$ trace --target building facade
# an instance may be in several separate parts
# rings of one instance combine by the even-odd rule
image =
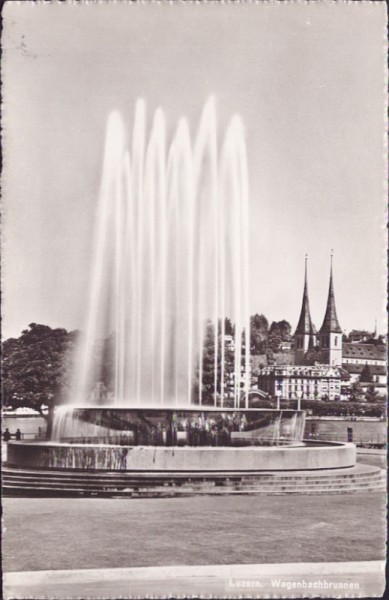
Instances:
[[[386,393],[387,381],[387,354],[385,345],[379,345],[360,343],[343,343],[343,358],[342,367],[349,373],[350,379],[350,385],[360,381],[363,384],[373,385],[382,396]]]
[[[342,381],[340,369],[336,366],[316,364],[311,366],[305,365],[292,365],[263,367],[258,378],[258,385],[259,389],[274,396],[290,400],[296,399],[315,400],[323,399],[332,400],[341,400],[341,389]]]

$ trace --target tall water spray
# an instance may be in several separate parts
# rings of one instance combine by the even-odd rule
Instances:
[[[243,392],[249,389],[250,355],[248,283],[248,182],[245,141],[239,116],[232,117],[219,152],[214,99],[205,105],[196,137],[192,144],[187,119],[181,119],[171,143],[167,145],[165,117],[161,109],[156,110],[149,135],[146,134],[146,114],[144,100],[137,101],[131,144],[126,143],[124,126],[119,113],[112,113],[108,121],[102,180],[97,217],[85,338],[80,347],[71,401],[79,406],[96,404],[92,392],[109,367],[113,379],[110,404],[120,406],[186,406],[192,403],[201,404],[205,401],[203,390],[205,345],[212,333],[213,401],[223,406],[227,395],[232,395],[236,407]],[[235,340],[228,351],[233,363],[232,385],[226,385],[226,317],[230,318],[235,328]],[[102,340],[112,333],[109,352]]]

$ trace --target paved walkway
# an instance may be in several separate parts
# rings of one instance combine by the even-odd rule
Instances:
[[[183,566],[52,571],[13,572],[4,574],[4,598],[8,600],[18,598],[61,599],[86,598],[95,600],[101,598],[144,598],[148,597],[161,598],[166,596],[183,598],[204,595],[215,598],[274,597],[292,598],[305,597],[350,597],[382,597],[385,587],[385,561],[369,561],[367,562],[304,563],[269,564],[263,565],[229,565]]]
[[[386,456],[387,454],[387,450],[385,449],[369,448],[357,447],[357,455],[364,455],[362,454],[371,455],[375,455]]]

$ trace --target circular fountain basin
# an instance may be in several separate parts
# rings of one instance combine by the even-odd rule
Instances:
[[[54,439],[47,442],[9,442],[7,464],[16,467],[94,471],[130,472],[186,472],[201,473],[335,469],[354,466],[356,461],[356,450],[353,444],[310,442],[302,442],[305,422],[305,411],[283,410],[216,408],[212,407],[134,408],[100,407],[85,408],[64,405],[57,411],[54,429]]]
[[[31,467],[43,469],[62,469],[96,471],[141,472],[219,472],[282,471],[293,470],[338,469],[354,466],[356,462],[356,447],[352,443],[324,442],[308,442],[304,445],[287,447],[281,446],[209,447],[189,447],[131,446],[103,444],[75,444],[60,442],[19,442],[13,441],[8,444],[8,454],[7,465],[15,467]]]

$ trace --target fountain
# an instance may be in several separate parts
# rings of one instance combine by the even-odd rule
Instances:
[[[107,360],[101,340],[114,332],[109,357],[111,365],[110,406],[188,406],[203,403],[203,357],[207,334],[213,346],[213,398],[223,407],[225,396],[225,320],[227,316],[234,322],[236,343],[233,355],[233,373],[240,373],[243,365],[243,382],[236,378],[232,392],[234,407],[238,406],[242,389],[248,392],[250,356],[248,280],[248,183],[243,129],[239,117],[234,117],[229,125],[219,156],[214,99],[205,105],[195,142],[192,146],[187,120],[181,119],[171,143],[167,146],[165,118],[161,109],[156,110],[147,145],[144,101],[136,104],[131,153],[127,148],[123,122],[117,113],[111,113],[108,123],[102,182],[97,219],[85,340],[80,349],[70,401],[78,406],[97,404],[90,398],[94,386],[102,379]]]
[[[9,447],[9,465],[39,468],[115,472],[232,472],[349,467],[356,463],[353,445],[305,446],[301,443],[304,427],[304,411],[259,409],[250,407],[250,340],[248,248],[249,238],[249,191],[243,126],[239,117],[234,115],[220,144],[216,120],[215,102],[212,97],[205,105],[193,144],[188,122],[182,117],[170,144],[163,111],[157,108],[147,136],[145,103],[140,99],[136,104],[132,139],[128,139],[122,117],[114,111],[108,120],[101,189],[98,203],[84,338],[79,346],[69,403],[56,410],[52,442],[37,444],[12,443]]]

